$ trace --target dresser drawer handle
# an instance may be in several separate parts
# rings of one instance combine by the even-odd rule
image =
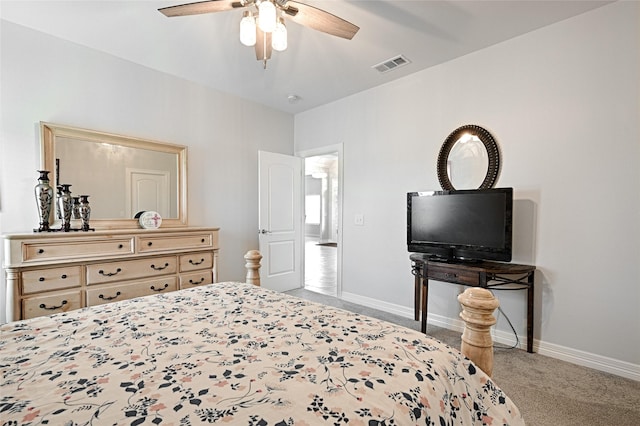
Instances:
[[[165,263],[164,266],[156,267],[154,264],[150,265],[151,268],[157,271],[160,271],[166,269],[169,265],[169,263]]]
[[[61,308],[68,303],[67,300],[63,300],[60,306],[56,306],[48,307],[43,303],[38,306],[42,309],[49,310],[56,310]]]
[[[148,242],[147,244],[150,248],[151,247],[153,243],[152,242]]]
[[[116,295],[111,297],[103,296],[105,295],[101,294],[98,296],[99,298],[100,299],[108,301],[113,300],[120,296],[121,294],[121,292],[119,291],[117,291]]]
[[[38,281],[43,282],[47,279],[44,277],[40,277],[39,276]],[[66,279],[68,275],[64,274],[62,276],[61,274],[61,279]]]
[[[206,239],[205,241],[205,238],[202,238],[201,241],[201,243],[205,243]]]
[[[38,250],[38,254],[43,254],[44,252],[44,248],[43,250],[42,248]]]
[[[116,268],[118,269],[114,272],[105,273],[104,270],[99,270],[98,272],[99,274],[104,276],[109,277],[116,275],[122,271],[121,268]]]
[[[191,279],[189,281],[190,284],[195,285],[202,284],[200,283],[204,282],[205,278],[204,277],[200,277],[202,278],[197,282],[196,282]]]
[[[124,245],[123,244],[119,244],[118,247],[118,249],[120,249],[124,248]]]
[[[158,292],[160,292],[168,288],[168,283],[165,283],[164,287],[156,289],[155,286],[152,285],[150,288],[152,290]]]
[[[200,261],[193,261],[193,259],[191,259],[190,258],[189,263],[195,266],[202,264],[205,260],[204,257],[203,259],[202,257]]]

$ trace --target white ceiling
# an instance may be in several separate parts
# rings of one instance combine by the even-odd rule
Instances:
[[[238,34],[242,10],[192,16],[167,18],[156,10],[161,7],[187,3],[188,0],[162,1],[137,0],[123,1],[10,1],[0,0],[1,18],[170,74],[294,114],[376,86],[599,7],[612,1],[578,0],[441,1],[429,0],[398,1],[382,0],[311,0],[302,2],[325,10],[359,26],[360,30],[352,40],[340,39],[288,21],[289,47],[285,52],[274,52],[265,69],[255,58],[253,49],[240,44]],[[412,63],[382,75],[371,67],[398,55],[404,55]],[[296,95],[301,99],[294,103],[289,102],[288,95]]]

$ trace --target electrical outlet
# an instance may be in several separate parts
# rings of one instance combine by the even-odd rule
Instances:
[[[362,214],[356,214],[354,217],[354,224],[358,226],[363,226],[364,224],[364,215]]]

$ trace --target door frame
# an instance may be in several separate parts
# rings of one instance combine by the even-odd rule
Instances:
[[[341,298],[342,290],[342,271],[343,225],[344,181],[344,172],[343,155],[344,149],[342,143],[341,143],[305,150],[297,151],[293,154],[297,157],[304,158],[337,153],[338,159],[338,222],[337,249],[336,294],[338,298]],[[305,245],[303,242],[302,247],[302,254],[301,258],[302,264],[302,288],[304,288],[305,273],[304,264],[306,254],[305,251]],[[305,199],[304,195],[306,191],[304,179],[302,181],[303,188],[301,200],[301,211],[305,212]],[[304,213],[302,216],[302,225],[304,230]],[[303,177],[305,173],[303,160]]]

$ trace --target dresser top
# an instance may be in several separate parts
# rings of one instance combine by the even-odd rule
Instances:
[[[15,233],[3,234],[2,237],[7,240],[31,240],[44,239],[48,240],[53,239],[78,239],[94,237],[106,237],[113,236],[149,234],[154,235],[160,235],[170,233],[181,233],[209,231],[217,231],[221,228],[215,227],[176,227],[172,228],[144,229],[109,229],[90,231],[86,232],[82,231],[60,232],[43,232],[21,233]]]

